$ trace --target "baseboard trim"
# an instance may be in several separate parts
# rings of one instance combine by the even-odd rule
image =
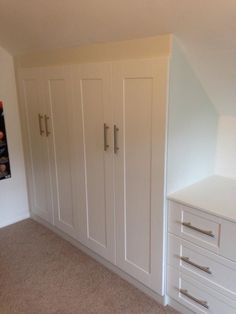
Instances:
[[[167,296],[166,298],[167,304],[182,314],[194,314],[194,312],[188,309],[183,305],[182,305],[178,302],[171,298],[172,297]]]
[[[6,219],[6,220],[0,222],[0,228],[2,228],[13,224],[26,219],[30,218],[30,213],[28,212],[24,212],[20,214],[15,216],[14,217],[10,219]]]
[[[162,296],[156,293],[123,271],[119,268],[103,258],[95,253],[85,246],[78,241],[69,236],[62,231],[57,228],[58,227],[53,226],[38,216],[34,214],[31,213],[31,218],[39,223],[43,225],[60,236],[67,241],[100,263],[111,271],[113,272],[134,286],[153,299],[157,302],[165,306],[167,305],[166,298],[165,296]]]

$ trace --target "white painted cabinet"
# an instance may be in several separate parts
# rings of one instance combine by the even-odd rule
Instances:
[[[169,296],[196,313],[236,313],[236,257],[233,238],[236,233],[236,219],[235,210],[236,198],[235,193],[236,181],[228,178],[217,176],[212,176],[190,186],[169,195],[168,248],[168,269],[167,292]]]
[[[164,271],[163,261],[165,157],[167,77],[168,71],[168,58],[153,59],[87,64],[63,67],[52,67],[22,71],[20,80],[23,93],[23,101],[26,105],[28,132],[31,161],[28,172],[36,173],[33,181],[30,176],[29,183],[33,188],[31,206],[34,213],[52,223],[52,214],[55,226],[76,239],[83,244],[156,292],[163,295]],[[46,208],[50,213],[50,220],[40,213]],[[30,72],[34,73],[32,81],[26,81]],[[42,119],[38,122],[38,114],[42,114]],[[40,126],[43,131],[40,135]]]
[[[26,154],[28,184],[30,205],[31,211],[47,221],[53,223],[53,204],[51,186],[50,182],[51,180],[50,166],[49,143],[46,135],[45,124],[46,107],[41,77],[41,69],[26,69],[21,71],[19,78],[19,86],[22,110],[22,124],[24,128],[26,136],[25,140]]]
[[[116,223],[117,263],[119,267],[157,292],[162,293],[163,239],[163,205],[164,187],[165,153],[166,81],[166,64],[164,60],[159,60],[130,61],[113,63],[112,74],[112,93],[114,109],[114,124],[117,129],[114,133],[115,139],[115,170],[115,201]]]
[[[73,115],[71,104],[71,84],[69,68],[59,67],[57,68],[24,69],[20,74],[21,96],[22,104],[25,104],[28,135],[28,148],[27,152],[31,157],[31,167],[28,167],[30,174],[28,182],[30,193],[30,205],[32,212],[49,222],[54,224],[59,228],[70,235],[76,237],[75,229],[76,225],[74,199],[72,168],[72,164],[71,160],[72,154],[71,131],[71,115]]]

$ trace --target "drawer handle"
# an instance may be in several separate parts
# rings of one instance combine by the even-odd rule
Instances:
[[[182,294],[188,298],[199,304],[207,309],[209,309],[208,302],[203,300],[200,300],[193,296],[188,293],[188,290],[182,289],[179,290],[181,294]]]
[[[199,269],[209,274],[213,274],[212,273],[209,267],[202,266],[197,264],[193,262],[187,257],[182,256],[180,259],[186,263]]]
[[[204,230],[194,226],[192,226],[190,222],[183,222],[182,225],[186,227],[199,232],[206,235],[214,238],[215,236],[212,231]]]

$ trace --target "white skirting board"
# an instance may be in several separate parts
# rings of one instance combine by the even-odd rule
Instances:
[[[110,270],[118,275],[123,279],[127,281],[134,286],[153,299],[164,306],[167,305],[165,296],[162,296],[156,293],[135,279],[126,273],[119,269],[119,268],[90,250],[79,242],[69,236],[54,226],[51,225],[36,215],[31,213],[31,218],[43,225],[54,232],[73,245],[103,265]]]
[[[30,216],[30,215],[28,211],[21,213],[20,214],[15,216],[10,219],[8,219],[0,221],[0,228],[6,227],[7,226],[18,222],[24,220],[31,217]]]

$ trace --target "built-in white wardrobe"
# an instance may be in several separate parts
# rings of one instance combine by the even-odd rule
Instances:
[[[122,270],[159,294],[163,295],[163,277],[164,187],[166,139],[166,118],[168,57],[159,58],[51,67],[43,67],[23,69],[19,70],[19,88],[25,139],[28,183],[29,189],[30,207],[33,214],[40,217],[80,242],[94,252],[116,265]]]
[[[215,109],[175,41],[170,49],[170,40],[168,36],[167,47],[154,57],[144,58],[136,54],[136,46],[143,52],[142,41],[132,45],[135,57],[118,61],[100,62],[56,66],[18,67],[18,81],[30,205],[32,217],[41,222],[45,222],[56,231],[80,245],[88,252],[129,280],[158,300],[163,301],[159,296],[166,296],[167,242],[167,216],[166,195],[174,192],[213,174],[216,148],[217,116]],[[126,43],[114,46],[122,53],[126,47],[129,52],[130,44]],[[110,45],[98,48],[98,52],[109,50],[116,55]],[[87,50],[89,56],[95,56],[94,47]],[[168,295],[181,303],[176,296]],[[162,39],[157,42],[161,48]]]

